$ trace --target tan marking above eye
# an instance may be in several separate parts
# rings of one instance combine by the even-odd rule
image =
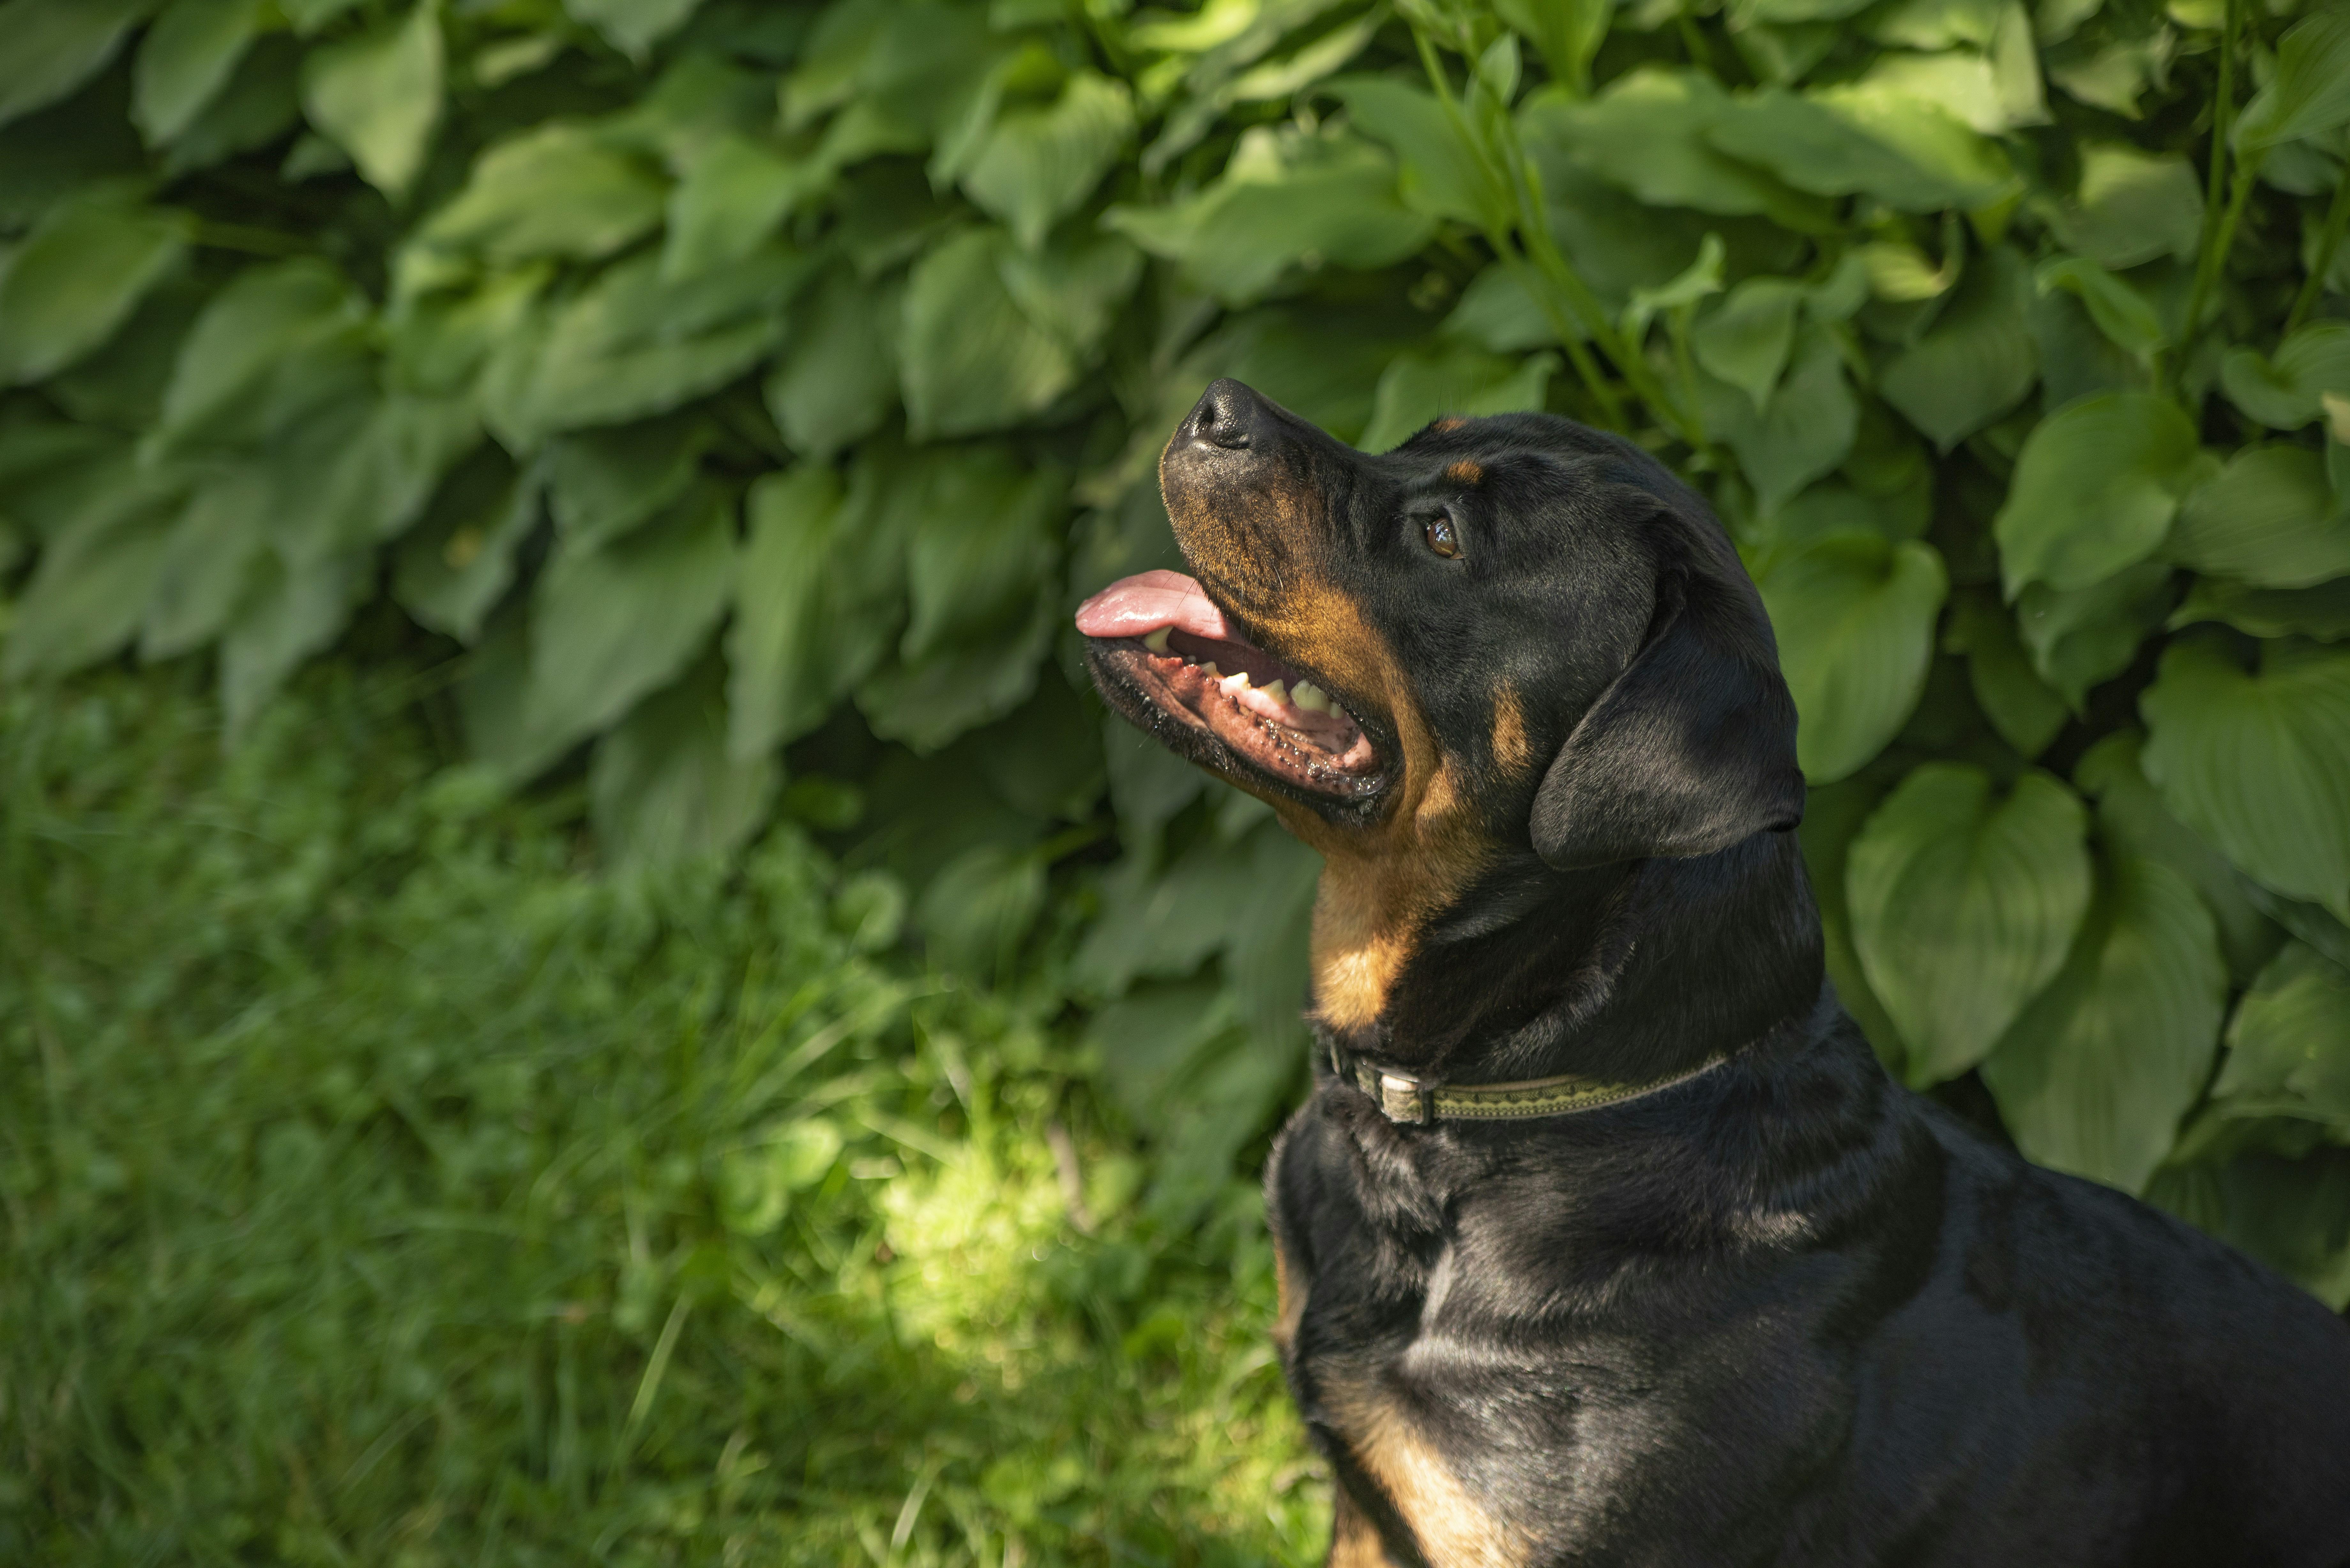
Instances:
[[[1465,417],[1455,415],[1450,415],[1440,418],[1432,422],[1431,428],[1440,432],[1448,431],[1463,427],[1469,422]]]
[[[1481,483],[1484,475],[1482,466],[1473,460],[1462,459],[1452,463],[1443,471],[1446,477],[1460,483],[1472,485]]]

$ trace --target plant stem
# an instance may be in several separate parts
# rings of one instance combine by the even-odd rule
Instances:
[[[2187,360],[2207,297],[2216,282],[2225,251],[2233,235],[2233,217],[2222,214],[2234,115],[2235,55],[2241,0],[2225,0],[2221,29],[2218,83],[2212,115],[2211,140],[2204,215],[2198,244],[2196,270],[2187,311],[2181,325],[2177,354],[2170,365],[2171,377]],[[2241,159],[2237,163],[2240,198],[2245,193]],[[2241,215],[2241,200],[2227,202],[2230,213]],[[2167,389],[2173,384],[2168,376],[2158,384]]]
[[[2283,330],[2288,337],[2303,322],[2324,291],[2324,281],[2350,223],[2350,162],[2346,162],[2329,207],[2308,274],[2297,294]]]

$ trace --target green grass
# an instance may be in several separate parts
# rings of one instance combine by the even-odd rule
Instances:
[[[1236,1180],[1181,1234],[1155,1228],[1130,1202],[1139,1167],[1090,1085],[1047,963],[991,992],[921,970],[890,942],[898,905],[885,883],[848,877],[787,822],[730,867],[645,881],[595,871],[574,794],[509,801],[473,770],[445,765],[408,690],[327,670],[268,712],[253,740],[224,758],[212,708],[183,678],[113,676],[0,702],[0,1561],[166,1563],[1214,1563],[1311,1560],[1327,1509],[1267,1346],[1272,1268],[1254,1193]],[[1046,1129],[1068,1127],[1096,1232],[1074,1224]]]

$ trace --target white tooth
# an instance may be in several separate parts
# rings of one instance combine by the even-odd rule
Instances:
[[[1248,673],[1243,670],[1222,680],[1221,688],[1226,696],[1234,696],[1250,688],[1252,683]]]
[[[1284,680],[1277,679],[1260,689],[1278,702],[1287,703],[1288,698]]]
[[[1301,680],[1290,694],[1289,701],[1299,708],[1311,711],[1326,712],[1331,711],[1331,703],[1326,693],[1310,680]]]
[[[1161,627],[1141,639],[1143,644],[1151,653],[1163,655],[1169,651],[1169,638],[1172,628]]]
[[[1220,679],[1222,673],[1214,660],[1211,659],[1202,662],[1199,667],[1204,674],[1212,679]]]

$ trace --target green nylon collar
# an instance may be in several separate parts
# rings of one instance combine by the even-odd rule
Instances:
[[[1722,1064],[1727,1056],[1716,1056],[1696,1067],[1667,1078],[1634,1084],[1615,1083],[1571,1075],[1506,1083],[1449,1084],[1378,1067],[1353,1057],[1333,1042],[1330,1059],[1336,1076],[1371,1096],[1392,1123],[1427,1126],[1440,1120],[1509,1120],[1566,1115],[1636,1099],[1690,1081]]]

